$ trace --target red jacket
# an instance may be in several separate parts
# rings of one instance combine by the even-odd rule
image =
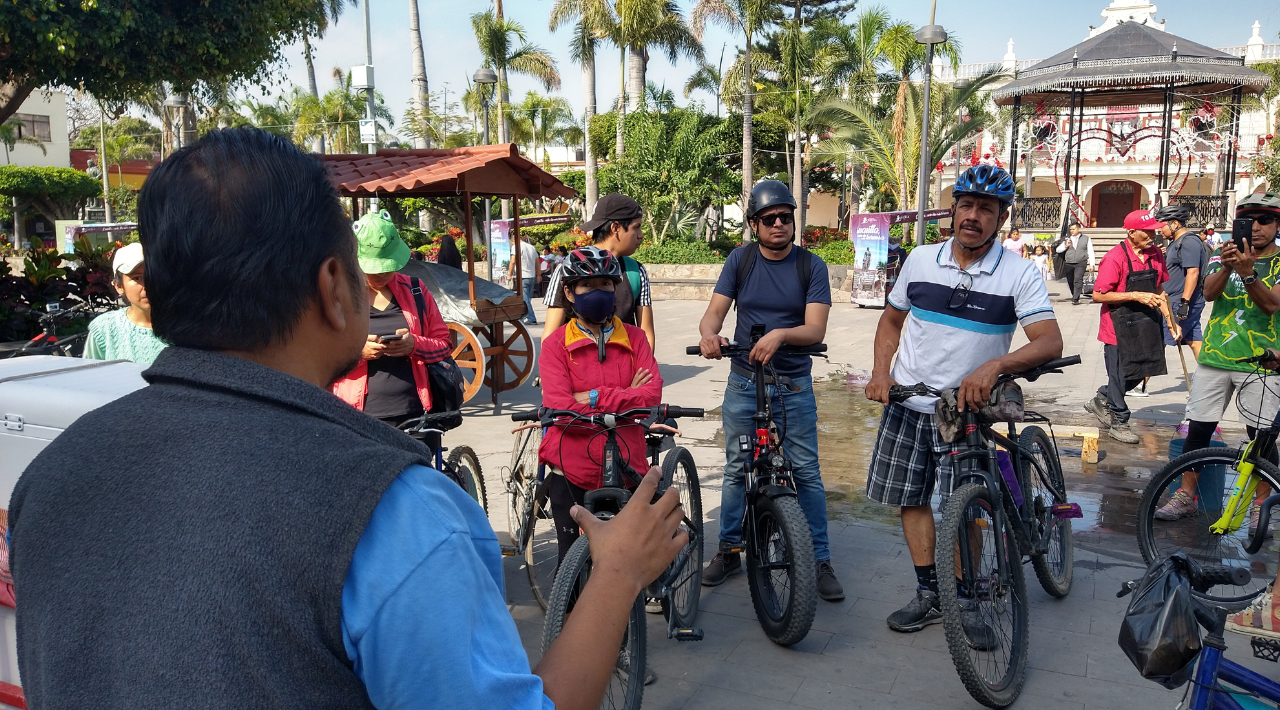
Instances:
[[[426,309],[425,318],[420,318],[409,275],[398,273],[388,285],[402,311],[416,346],[409,356],[415,384],[425,412],[431,409],[431,396],[426,364],[441,361],[452,352],[452,343],[450,333],[429,291],[424,286],[422,294]],[[355,368],[333,386],[333,393],[363,412],[367,391],[367,361],[361,360]]]
[[[544,407],[582,412],[615,413],[632,408],[654,406],[661,403],[662,385],[658,366],[643,329],[622,323],[616,316],[613,320],[613,331],[606,345],[606,360],[602,363],[598,360],[596,343],[589,336],[579,331],[574,321],[560,328],[543,341],[539,365]],[[553,425],[545,434],[539,450],[540,460],[561,469],[573,484],[592,491],[602,486],[602,465],[605,436],[585,427],[567,428]],[[617,429],[617,441],[623,457],[638,474],[643,475],[648,469],[643,431],[639,426]],[[597,408],[574,400],[574,392],[588,392],[594,388],[598,391]],[[635,374],[641,368],[649,370],[654,378],[645,385],[637,388],[629,387]]]

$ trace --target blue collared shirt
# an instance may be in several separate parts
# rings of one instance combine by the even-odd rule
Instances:
[[[506,606],[500,546],[483,510],[457,485],[435,470],[411,465],[388,488],[375,509],[353,555],[342,593],[342,628],[345,649],[374,706],[380,710],[441,709],[472,710],[522,709],[553,710],[554,704],[543,694],[541,678],[532,674],[514,622]]]

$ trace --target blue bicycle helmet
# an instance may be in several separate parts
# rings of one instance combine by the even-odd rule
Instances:
[[[998,200],[1006,207],[1015,200],[1015,187],[1013,178],[1007,171],[1001,168],[984,164],[968,168],[958,179],[953,190],[953,197],[957,198],[966,194],[992,197]]]

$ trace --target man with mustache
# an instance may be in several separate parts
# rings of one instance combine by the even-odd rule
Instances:
[[[1062,339],[1043,279],[1033,261],[1017,258],[993,242],[1009,215],[1014,195],[1014,181],[1006,170],[981,164],[966,171],[955,184],[952,218],[956,234],[944,243],[917,246],[907,258],[878,325],[874,345],[874,367],[865,396],[886,405],[874,449],[867,487],[868,498],[901,508],[902,524],[919,585],[914,599],[886,620],[892,630],[912,633],[941,620],[935,552],[936,538],[931,498],[936,486],[945,500],[951,488],[953,444],[942,439],[935,420],[936,397],[914,397],[903,403],[889,403],[890,385],[924,383],[939,389],[959,387],[959,407],[980,407],[987,402],[999,375],[1023,371],[1061,356]],[[989,651],[997,642],[992,628],[981,619],[977,604],[961,589],[962,623],[973,647]],[[1011,340],[1020,323],[1030,343],[1010,353]]]

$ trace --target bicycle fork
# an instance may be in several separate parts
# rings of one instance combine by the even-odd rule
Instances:
[[[973,596],[992,593],[1009,586],[1011,572],[1002,561],[1007,559],[1006,550],[1007,541],[1004,532],[1008,530],[1009,521],[1005,518],[1001,497],[1003,493],[993,479],[992,471],[998,466],[994,447],[979,451],[965,452],[954,457],[955,464],[983,460],[986,464],[985,470],[972,467],[964,475],[954,477],[953,492],[956,487],[955,483],[970,479],[978,479],[987,489],[991,498],[992,533],[996,556],[996,579],[978,580],[974,554],[981,555],[982,547],[981,529],[987,526],[986,521],[978,519],[972,512],[966,510],[964,524],[958,534],[958,558],[960,562],[959,578]],[[977,540],[971,540],[970,535],[977,535]]]

